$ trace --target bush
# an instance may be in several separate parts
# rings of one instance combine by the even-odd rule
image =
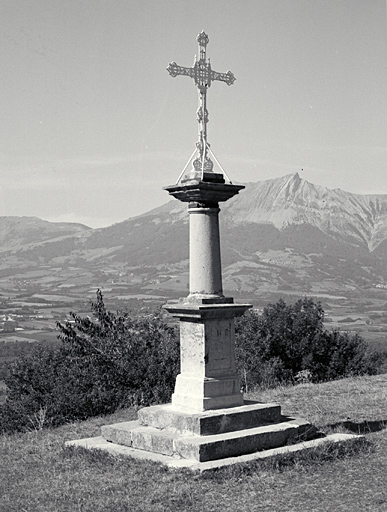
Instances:
[[[244,388],[248,389],[257,385],[270,386],[283,382],[293,382],[299,380],[295,377],[306,370],[314,382],[336,379],[350,375],[375,374],[382,360],[379,354],[367,354],[367,345],[358,334],[353,335],[343,332],[325,330],[323,325],[324,313],[320,303],[315,303],[311,298],[304,298],[289,306],[282,300],[265,308],[261,316],[252,311],[246,312],[244,316],[236,320],[236,348],[237,364],[241,375]]]
[[[10,375],[6,380],[8,391],[7,401],[0,411],[0,430],[7,431],[22,430],[34,424],[34,419],[44,411],[45,424],[57,425],[69,421],[112,412],[120,407],[132,405],[145,405],[169,401],[173,390],[179,363],[179,346],[176,331],[162,320],[160,312],[145,317],[131,318],[127,312],[112,313],[106,310],[101,292],[97,291],[97,302],[91,304],[93,319],[71,313],[72,321],[57,325],[61,333],[59,337],[62,342],[58,349],[38,345],[30,356],[20,358],[11,368]]]

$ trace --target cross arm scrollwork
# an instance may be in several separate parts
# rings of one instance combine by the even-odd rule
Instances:
[[[168,64],[167,70],[172,77],[175,77],[179,75],[184,75],[188,76],[192,78],[194,77],[194,70],[193,68],[183,67],[176,64],[176,62],[172,62]]]
[[[211,71],[211,80],[216,80],[223,81],[228,85],[232,85],[235,81],[236,79],[234,75],[230,70],[226,73],[219,73],[212,70]]]

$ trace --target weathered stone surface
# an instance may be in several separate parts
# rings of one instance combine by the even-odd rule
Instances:
[[[280,424],[263,426],[240,431],[208,436],[180,436],[174,441],[175,455],[183,458],[196,460],[202,462],[236,456],[255,452],[285,445],[288,440],[293,440],[297,435],[297,426],[287,422]]]
[[[109,425],[105,425],[101,427],[101,436],[105,439],[110,442],[127,446],[132,446],[132,438],[131,434],[134,428],[139,426],[139,421],[130,421],[128,422],[123,422]]]
[[[269,424],[236,430],[229,430],[231,425],[243,427],[243,420],[253,422],[253,416],[249,418],[248,410],[232,416],[220,415],[214,419],[213,415],[196,419],[196,426],[194,419],[178,415],[174,418],[169,414],[169,420],[176,420],[174,425],[168,422],[168,412],[163,416],[156,412],[143,414],[141,420],[115,424],[101,427],[101,435],[108,441],[146,451],[182,458],[195,460],[201,462],[246,454],[276,447],[310,438],[316,432],[308,422],[289,418],[274,424]],[[225,432],[206,435],[200,435],[182,430],[178,431],[175,427],[180,421],[180,425],[185,425],[195,430],[202,427],[202,430],[225,429]],[[159,428],[140,424],[148,418],[162,424],[167,428]],[[231,424],[226,424],[229,419]],[[200,420],[204,421],[200,425]]]
[[[101,435],[106,441],[121,445],[155,453],[159,453],[172,456],[174,452],[173,442],[176,437],[176,432],[168,431],[141,425],[139,421],[131,421],[103,426],[101,428]]]
[[[240,379],[235,373],[231,375],[227,375],[220,378],[213,378],[202,376],[197,376],[187,373],[178,374],[175,385],[175,391],[172,397],[172,404],[177,408],[182,408],[188,411],[194,412],[199,411],[214,410],[222,408],[231,408],[243,405],[243,395],[240,391]]]
[[[175,451],[174,442],[176,437],[176,433],[161,430],[150,427],[139,426],[132,431],[132,447],[139,449],[167,455],[173,456]]]
[[[150,426],[164,430],[190,434],[203,435],[209,435],[242,430],[270,423],[276,423],[281,421],[281,409],[279,404],[265,404],[249,401],[244,401],[244,405],[238,407],[214,410],[197,413],[188,413],[183,410],[179,410],[170,404],[147,407],[140,410],[138,414],[138,420],[140,424]]]

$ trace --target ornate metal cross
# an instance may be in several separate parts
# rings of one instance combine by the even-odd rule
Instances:
[[[207,140],[207,134],[208,112],[206,106],[206,97],[207,89],[211,86],[211,82],[215,80],[223,81],[230,85],[234,84],[235,78],[232,72],[223,73],[219,73],[211,69],[210,60],[206,61],[206,47],[209,41],[208,36],[203,30],[197,37],[200,58],[195,57],[194,65],[191,68],[179,66],[175,62],[171,62],[166,69],[173,78],[179,75],[185,75],[192,78],[199,91],[199,107],[197,111],[197,120],[199,124],[199,140],[196,144],[198,155],[193,164],[195,171],[200,171],[203,177],[204,172],[211,172],[213,168],[213,164],[207,154],[209,147]]]

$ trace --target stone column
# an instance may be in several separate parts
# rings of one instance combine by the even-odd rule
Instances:
[[[218,215],[220,211],[218,204],[211,205],[192,203],[189,206],[189,221],[190,239],[189,243],[190,251],[190,295],[189,299],[199,298],[203,296],[211,298],[223,297],[221,270],[220,237],[219,234],[219,220]]]
[[[224,296],[222,286],[219,222],[219,202],[228,200],[245,187],[240,185],[226,184],[222,175],[211,173],[204,173],[203,180],[199,175],[194,179],[182,180],[182,184],[166,187],[170,194],[182,201],[189,203],[190,291],[189,296],[176,303],[170,303],[164,306],[172,315],[180,320],[181,371],[176,380],[175,391],[172,397],[172,407],[190,413],[243,406],[243,395],[240,389],[240,380],[236,370],[235,357],[235,335],[234,318],[243,314],[252,305],[244,304],[234,304],[232,298]]]

